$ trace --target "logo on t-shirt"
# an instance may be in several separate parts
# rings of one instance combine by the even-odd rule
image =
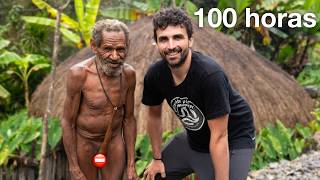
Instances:
[[[172,108],[176,114],[180,119],[185,128],[190,130],[195,131],[199,130],[203,125],[205,120],[204,116],[200,109],[191,101],[186,97],[180,98],[182,97],[174,97],[176,98],[172,99],[170,103]]]

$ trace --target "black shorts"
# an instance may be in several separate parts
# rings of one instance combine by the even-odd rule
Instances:
[[[187,137],[186,132],[178,134],[163,148],[162,153],[162,158],[165,166],[166,178],[164,179],[173,180],[180,180],[191,173],[195,173],[200,180],[214,180],[214,169],[213,167],[210,153],[205,153],[196,151],[191,149],[187,141]],[[229,159],[230,159],[229,176],[229,180],[246,180],[248,173],[254,150],[255,149],[236,149],[230,150]],[[159,173],[156,177],[157,180],[162,178]]]

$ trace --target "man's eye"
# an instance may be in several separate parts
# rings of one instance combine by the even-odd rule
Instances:
[[[113,50],[113,48],[107,47],[103,49],[108,52],[114,51]]]
[[[160,37],[159,42],[165,42],[167,40],[165,38],[161,38]]]
[[[117,52],[122,53],[126,52],[125,51],[125,49],[124,48],[121,48],[117,49]]]

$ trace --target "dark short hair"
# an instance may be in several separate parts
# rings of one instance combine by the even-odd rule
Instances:
[[[157,36],[156,31],[159,29],[164,29],[171,25],[175,26],[180,25],[186,28],[188,38],[191,38],[193,33],[192,23],[191,20],[184,11],[178,8],[165,8],[163,9],[162,9],[153,16],[154,37],[154,39],[157,43]]]

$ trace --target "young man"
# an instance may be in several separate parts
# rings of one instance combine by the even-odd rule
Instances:
[[[89,180],[93,180],[97,178],[98,169],[93,165],[92,160],[93,156],[98,153],[102,153],[106,155],[108,164],[101,169],[101,175],[104,180],[121,180],[127,162],[127,169],[128,179],[137,179],[134,158],[134,147],[136,136],[136,122],[134,118],[134,93],[136,81],[135,70],[129,65],[124,63],[127,54],[129,43],[129,32],[127,26],[122,22],[115,20],[101,20],[96,23],[92,33],[91,48],[95,55],[91,58],[73,66],[69,71],[67,78],[67,96],[65,101],[63,119],[62,117],[63,140],[69,163],[71,174],[74,179]]]
[[[191,49],[193,41],[192,35],[193,31],[191,21],[183,11],[175,8],[171,8],[162,10],[154,15],[153,23],[154,27],[154,38],[162,59],[151,65],[145,76],[142,102],[147,106],[148,133],[151,139],[153,155],[153,159],[147,168],[144,174],[145,179],[152,180],[159,172],[162,178],[179,180],[193,172],[202,180],[242,180],[246,179],[253,153],[255,144],[254,126],[252,112],[247,102],[232,88],[224,71],[213,59]],[[162,131],[161,124],[161,106],[164,98],[181,121],[186,131],[177,135],[160,152]]]

